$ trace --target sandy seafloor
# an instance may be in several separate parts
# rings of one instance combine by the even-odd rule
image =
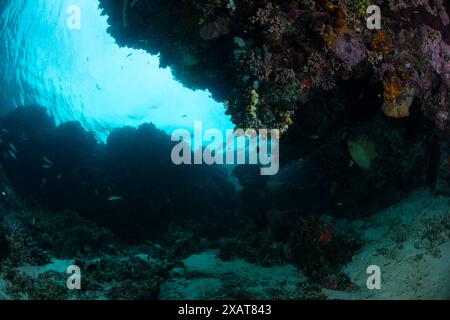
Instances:
[[[324,290],[328,298],[333,299],[450,299],[450,243],[447,229],[450,211],[450,199],[447,197],[430,195],[428,191],[420,190],[411,194],[409,198],[370,217],[363,221],[355,222],[364,228],[363,237],[366,242],[364,247],[344,269],[354,283],[360,285],[360,289],[355,292],[350,293],[328,290]],[[368,265],[379,265],[382,273],[382,284],[380,290],[367,290],[364,285],[367,279],[365,272]]]
[[[414,192],[405,200],[367,218],[353,222],[353,227],[361,232],[365,243],[363,247],[343,269],[355,286],[352,290],[343,291],[321,288],[324,299],[450,299],[450,244],[448,227],[450,219],[450,198],[431,194],[430,191],[421,189]],[[302,289],[301,283],[306,281],[305,277],[297,267],[288,264],[283,266],[263,267],[242,260],[220,261],[215,250],[195,254],[183,260],[181,264],[170,271],[170,275],[161,286],[159,299],[221,299],[227,293],[245,288],[245,292],[262,299],[294,299],[317,298]],[[33,278],[50,271],[64,274],[66,266],[74,261],[54,259],[51,264],[39,267],[21,266],[19,271]],[[371,265],[378,265],[381,270],[381,290],[368,290],[366,284],[368,276],[366,269]],[[0,277],[0,299],[10,299],[6,289],[8,281]],[[140,257],[150,264],[157,262],[143,255]],[[89,296],[98,299],[106,299],[102,294]],[[103,290],[109,290],[107,284]],[[25,293],[22,298],[28,299]]]

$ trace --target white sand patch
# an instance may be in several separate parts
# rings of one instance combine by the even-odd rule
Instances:
[[[42,274],[46,272],[52,271],[60,273],[66,273],[68,267],[74,264],[74,260],[66,260],[52,259],[50,263],[46,265],[40,266],[34,266],[28,265],[17,268],[18,271],[23,273],[24,274],[33,278],[37,278],[40,274]]]
[[[250,263],[242,259],[230,261],[223,261],[218,258],[216,251],[208,251],[199,254],[193,255],[183,261],[184,265],[184,276],[173,277],[163,284],[161,290],[160,299],[164,300],[169,299],[186,299],[190,300],[203,299],[218,299],[225,298],[229,295],[241,293],[251,297],[260,299],[281,298],[294,298],[298,296],[298,289],[297,285],[304,278],[296,267],[292,265],[288,265],[269,267],[264,267]]]
[[[427,190],[421,190],[414,193],[404,201],[366,219],[355,222],[355,226],[363,232],[363,239],[367,242],[364,247],[345,268],[345,272],[360,289],[351,293],[323,289],[329,299],[450,299],[450,255],[449,224],[450,198],[432,195]],[[366,284],[368,276],[366,270],[369,265],[378,265],[381,269],[381,290],[368,290]]]

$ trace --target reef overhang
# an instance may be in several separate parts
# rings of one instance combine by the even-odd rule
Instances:
[[[308,93],[315,90],[328,92],[339,86],[341,81],[351,79],[363,79],[367,75],[382,87],[380,108],[388,118],[408,118],[413,101],[418,100],[426,116],[445,132],[449,130],[450,54],[450,5],[443,0],[399,1],[373,1],[381,10],[381,30],[367,28],[369,1],[285,1],[281,0],[243,1],[234,0],[220,1],[184,0],[180,1],[142,0],[100,0],[101,6],[109,17],[110,31],[119,44],[146,50],[151,53],[160,54],[162,66],[170,66],[178,79],[188,87],[209,89],[216,99],[225,103],[234,123],[241,128],[276,128],[285,131],[294,124],[296,113],[306,99]]]

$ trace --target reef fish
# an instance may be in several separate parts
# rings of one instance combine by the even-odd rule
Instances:
[[[43,156],[42,158],[45,163],[51,166],[53,165],[53,162],[48,159],[47,157]]]
[[[15,144],[9,143],[9,145],[11,149],[14,153],[17,153],[17,150],[15,146],[13,145]]]
[[[8,151],[8,152],[11,157],[16,160],[18,160],[16,154],[11,150]]]
[[[112,197],[108,198],[108,201],[122,201],[123,199],[123,197],[119,196],[110,196]]]

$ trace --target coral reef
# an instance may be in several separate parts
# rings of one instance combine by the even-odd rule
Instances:
[[[244,227],[237,233],[235,237],[226,239],[221,245],[219,255],[224,260],[239,258],[244,258],[252,262],[267,266],[281,265],[288,262],[298,266],[306,276],[311,285],[327,286],[331,276],[340,278],[340,268],[350,260],[354,253],[358,251],[362,244],[358,234],[349,229],[345,220],[336,220],[329,216],[307,215],[300,212],[290,211],[272,211],[267,214],[267,224],[265,229],[259,229],[252,226]],[[336,284],[342,289],[351,284],[346,282],[344,277]]]
[[[161,67],[170,66],[176,78],[189,88],[209,89],[216,100],[223,102],[237,128],[276,128],[282,131],[281,169],[275,177],[261,177],[256,166],[238,166],[232,171],[242,187],[237,193],[222,167],[172,166],[169,157],[173,142],[152,124],[114,129],[104,145],[75,121],[56,126],[43,107],[21,107],[0,118],[0,296],[35,299],[132,299],[225,298],[229,299],[318,298],[363,294],[357,263],[379,261],[390,269],[400,257],[419,266],[431,259],[449,258],[445,251],[449,238],[448,200],[426,194],[392,207],[418,186],[429,186],[431,192],[450,195],[450,103],[450,4],[443,0],[398,1],[388,0],[373,1],[382,8],[382,30],[370,30],[366,25],[368,1],[332,0],[307,1],[265,0],[179,0],[99,0],[110,24],[109,31],[119,45],[143,49],[160,56]],[[83,270],[85,285],[80,292],[67,292],[63,265],[78,264]],[[385,213],[374,216],[370,214],[390,206]],[[422,206],[419,214],[413,204]],[[439,214],[429,211],[435,205]],[[261,279],[268,274],[266,285]]]
[[[209,88],[218,100],[225,101],[234,122],[240,128],[270,127],[286,131],[292,124],[292,117],[304,102],[304,98],[309,92],[319,89],[330,91],[342,80],[359,79],[371,73],[371,80],[384,85],[384,99],[380,107],[388,117],[408,117],[412,100],[418,100],[424,112],[444,133],[448,127],[449,66],[450,42],[449,23],[450,7],[446,1],[373,1],[382,9],[382,30],[371,30],[366,27],[368,1],[285,1],[281,0],[247,1],[191,1],[170,2],[155,0],[120,1],[100,0],[101,6],[109,17],[110,31],[120,44],[147,50],[152,53],[160,53],[162,66],[172,66],[176,76],[190,88]]]
[[[319,132],[319,137],[310,137],[317,127],[312,123],[296,125],[285,135],[290,147],[283,152],[291,159],[296,159],[300,148],[312,149],[308,159],[285,162],[275,177],[261,176],[256,166],[237,166],[232,173],[239,179],[242,188],[237,194],[220,168],[203,166],[182,168],[169,164],[170,138],[150,124],[115,130],[103,145],[77,123],[71,122],[56,126],[42,107],[17,108],[0,120],[3,156],[0,160],[0,185],[3,191],[0,206],[0,299],[58,300],[63,299],[247,299],[324,299],[337,292],[342,295],[360,294],[360,280],[346,270],[361,253],[362,249],[373,246],[364,222],[384,226],[383,240],[393,243],[393,247],[377,247],[377,255],[395,260],[406,241],[421,253],[421,259],[446,257],[443,246],[447,245],[449,234],[448,209],[430,217],[425,201],[421,212],[408,221],[397,216],[368,217],[364,220],[352,220],[393,200],[402,198],[402,183],[413,186],[415,179],[437,186],[435,191],[443,193],[450,189],[448,152],[449,145],[439,141],[433,131],[413,114],[406,119],[408,126],[389,124],[383,114],[370,121],[358,119],[361,124],[348,131],[353,134]],[[67,290],[67,269],[71,265],[79,266],[82,273],[82,290]],[[322,112],[320,99],[311,99],[303,110],[311,115]],[[317,117],[323,128],[334,128],[335,114],[330,113],[328,117]],[[348,172],[339,172],[340,166],[324,165],[324,161],[337,161],[344,162]],[[355,164],[351,165],[350,141],[357,146],[360,159],[353,153]],[[174,179],[183,179],[183,191],[173,184]],[[350,192],[355,192],[340,204],[334,203]],[[310,144],[323,143],[323,150]],[[390,192],[394,198],[384,199]]]
[[[223,278],[223,297],[286,298],[321,296],[316,283],[327,285],[318,278],[339,275],[339,269],[358,247],[358,240],[334,225],[332,229],[319,214],[326,208],[314,195],[327,195],[326,184],[316,182],[317,167],[305,168],[301,162],[286,167],[280,175],[268,181],[267,177],[260,176],[256,167],[237,167],[235,173],[241,180],[244,188],[238,198],[220,170],[213,167],[180,168],[170,164],[167,158],[171,144],[169,137],[148,123],[137,129],[127,128],[117,129],[110,135],[105,145],[98,142],[75,121],[56,126],[42,107],[26,107],[16,109],[1,119],[4,156],[0,161],[2,170],[1,185],[5,193],[0,212],[0,278],[7,284],[4,290],[10,298],[31,299],[155,299],[160,297],[160,285],[166,281],[166,288],[173,279],[173,269],[179,268],[181,260],[197,252],[216,249],[230,267],[243,263],[250,269],[259,264],[260,274],[266,270],[262,266],[283,272],[287,267],[290,273],[297,273],[295,266],[283,267],[290,262],[301,268],[309,280],[299,277],[304,287],[297,287],[297,278],[287,293],[268,285],[265,292],[251,293],[238,280],[241,275]],[[83,273],[83,290],[71,293],[65,286],[65,268],[73,264],[79,265]],[[312,195],[308,201],[291,201],[299,189]],[[175,175],[184,182],[182,192],[165,180],[173,181]],[[257,194],[265,187],[269,198]],[[279,211],[287,205],[298,211]],[[346,286],[345,281],[338,276],[340,286]],[[306,179],[302,185],[297,179],[301,176]],[[348,255],[337,254],[342,248]],[[243,257],[247,262],[234,262]]]
[[[45,264],[50,262],[52,257],[67,258],[73,257],[81,253],[87,255],[94,253],[103,252],[107,253],[113,251],[118,242],[115,236],[108,230],[96,227],[93,223],[80,218],[76,213],[67,211],[58,213],[25,210],[10,213],[5,216],[1,225],[2,229],[2,234],[6,241],[8,254],[12,264],[20,264],[31,263],[40,265]]]
[[[374,212],[402,199],[414,186],[435,175],[436,167],[430,159],[436,159],[440,141],[448,138],[449,87],[449,4],[443,1],[337,1],[333,0],[309,1],[232,1],[203,1],[189,0],[173,3],[156,0],[119,1],[101,0],[99,5],[108,16],[110,33],[120,45],[142,49],[161,56],[161,66],[170,66],[176,78],[190,88],[209,89],[216,100],[223,101],[237,128],[279,128],[283,134],[280,160],[286,163],[303,159],[313,163],[328,181],[330,201],[335,205],[334,212],[348,216]],[[370,3],[381,7],[382,29],[367,28],[367,9]],[[252,197],[264,198],[265,186],[255,186],[259,191],[244,190]],[[355,156],[355,149],[360,150],[365,160]],[[368,143],[352,143],[362,136]],[[439,141],[436,148],[431,141],[435,135]],[[292,188],[276,194],[294,193]],[[248,212],[259,211],[249,205]]]

